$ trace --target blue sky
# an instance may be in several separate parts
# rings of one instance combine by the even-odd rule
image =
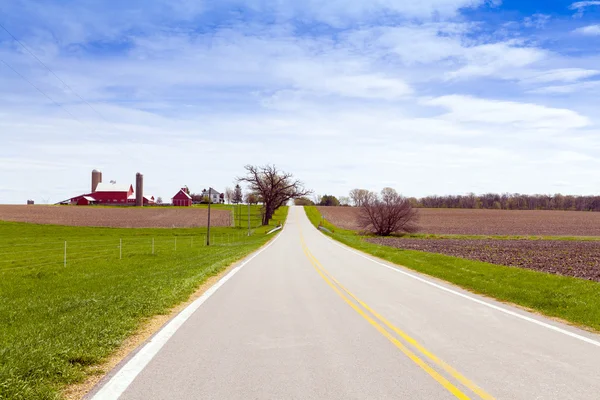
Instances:
[[[102,169],[105,179],[131,184],[137,171],[145,174],[147,192],[169,199],[183,184],[198,192],[209,185],[218,188],[231,186],[245,164],[273,163],[294,174],[318,193],[344,195],[355,186],[376,190],[389,185],[409,196],[495,192],[594,194],[600,189],[600,120],[598,94],[600,90],[600,1],[396,0],[347,1],[239,0],[204,1],[18,0],[0,3],[0,23],[76,92],[69,90],[0,28],[0,203],[24,203],[27,198],[54,203],[88,190],[91,169]],[[62,106],[57,106],[18,75],[14,69]]]

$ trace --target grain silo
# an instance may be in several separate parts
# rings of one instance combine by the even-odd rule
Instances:
[[[143,206],[143,176],[139,171],[136,175],[136,187],[135,191],[136,197],[136,206],[141,207]]]
[[[94,169],[92,172],[92,182],[91,193],[94,193],[99,183],[102,183],[102,172],[98,170]]]

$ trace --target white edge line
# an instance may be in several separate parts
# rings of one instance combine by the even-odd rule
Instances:
[[[118,399],[140,373],[167,342],[176,332],[193,314],[200,306],[243,267],[272,245],[281,236],[279,235],[241,264],[233,269],[177,315],[166,325],[133,357],[90,399],[93,400],[111,400]]]
[[[473,297],[443,286],[408,272],[404,271],[400,268],[385,264],[376,260],[371,257],[364,254],[338,242],[328,236],[323,234],[328,239],[334,244],[370,261],[374,263],[387,268],[395,272],[402,274],[411,278],[442,290],[455,295],[504,313],[521,319],[582,341],[596,346],[600,347],[600,342],[592,339],[535,319],[498,306]],[[407,267],[399,266],[405,268]]]

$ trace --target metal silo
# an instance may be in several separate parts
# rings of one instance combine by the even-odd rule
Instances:
[[[92,172],[92,182],[91,193],[94,193],[99,183],[102,183],[102,172],[98,170],[94,169]]]
[[[141,207],[143,206],[143,176],[139,171],[136,175],[136,191],[135,189],[136,197],[136,206]]]

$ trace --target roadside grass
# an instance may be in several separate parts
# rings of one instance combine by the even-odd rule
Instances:
[[[278,210],[271,226],[257,228],[251,237],[245,231],[233,228],[211,228],[212,246],[205,246],[206,228],[169,229],[94,228],[0,222],[0,399],[58,399],[62,388],[71,383],[82,381],[90,371],[88,367],[99,363],[109,355],[146,320],[154,315],[168,313],[171,308],[185,300],[209,277],[217,274],[229,265],[256,250],[270,239],[265,233],[274,227],[278,220],[284,221],[289,210],[285,207]],[[67,241],[67,266],[63,265],[64,241]],[[120,259],[119,243],[124,243]],[[154,238],[154,255],[151,247]]]
[[[576,325],[600,331],[600,283],[576,278],[567,277],[524,269],[493,264],[437,254],[411,250],[404,250],[365,242],[355,231],[340,229],[323,219],[316,207],[304,207],[307,215],[312,224],[317,227],[319,223],[333,233],[323,232],[332,238],[353,248],[402,266],[450,282],[468,290],[527,308],[548,316],[562,319]]]

